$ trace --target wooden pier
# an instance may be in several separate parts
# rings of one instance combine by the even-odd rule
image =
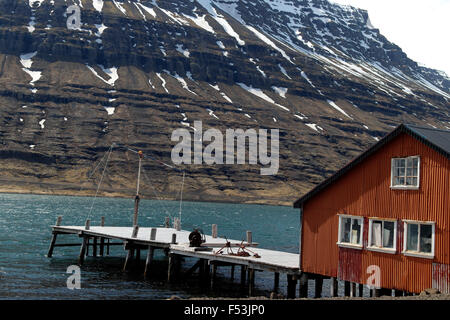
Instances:
[[[61,226],[61,218],[57,219],[56,225],[52,226],[52,237],[47,256],[51,258],[55,247],[80,246],[78,262],[81,266],[91,247],[93,256],[102,256],[109,253],[109,247],[113,245],[122,245],[127,252],[123,267],[124,271],[128,270],[133,259],[141,260],[141,249],[147,252],[144,271],[146,277],[150,276],[154,253],[157,248],[163,250],[168,257],[168,267],[167,278],[168,282],[176,281],[180,276],[181,261],[184,256],[199,259],[192,267],[183,274],[185,278],[198,269],[201,285],[210,285],[213,289],[216,284],[216,272],[218,267],[229,267],[232,281],[234,279],[235,267],[240,267],[240,277],[242,288],[248,282],[248,295],[253,296],[255,287],[255,271],[266,271],[274,273],[274,284],[273,291],[277,292],[279,288],[279,273],[287,274],[287,292],[288,298],[294,298],[295,294],[297,281],[301,274],[299,267],[299,254],[290,253],[259,248],[257,243],[253,242],[251,232],[247,232],[247,241],[233,240],[217,237],[217,225],[212,226],[212,235],[204,235],[204,241],[200,247],[190,247],[189,231],[181,230],[179,223],[175,228],[165,227],[154,228],[126,227],[114,227],[104,226],[104,218],[99,226],[90,226],[90,220],[87,220],[85,226]],[[59,234],[69,234],[76,235],[81,238],[81,243],[55,243]]]

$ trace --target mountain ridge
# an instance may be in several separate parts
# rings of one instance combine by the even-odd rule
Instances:
[[[177,128],[191,129],[195,120],[202,120],[205,127],[216,128],[224,132],[226,128],[280,128],[280,172],[274,177],[260,177],[258,167],[248,165],[182,166],[188,172],[186,196],[193,200],[215,200],[225,198],[240,202],[286,204],[308,190],[403,121],[449,129],[449,78],[441,72],[419,66],[371,25],[366,11],[325,1],[279,0],[252,1],[238,0],[162,1],[47,1],[26,1],[4,0],[0,2],[0,114],[2,118],[0,164],[11,181],[24,180],[20,187],[26,189],[26,181],[54,185],[67,182],[69,193],[79,192],[73,186],[76,181],[84,181],[95,163],[100,160],[113,142],[121,142],[170,164],[171,132]],[[136,160],[131,152],[120,150],[112,159],[111,175],[105,182],[105,189],[132,192]],[[155,163],[146,163],[147,170],[154,173],[153,187],[169,198],[176,198],[180,175],[171,175]],[[80,30],[68,30],[67,21],[72,13],[65,12],[70,5],[80,6],[81,22]],[[84,188],[94,193],[96,181],[82,183]]]

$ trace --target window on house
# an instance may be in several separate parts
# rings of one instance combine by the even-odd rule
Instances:
[[[391,179],[391,187],[399,187],[414,188],[419,186],[419,171],[420,159],[417,155],[413,157],[401,158],[392,158]]]
[[[407,222],[405,222],[406,231],[405,236],[405,253],[412,253],[432,255],[434,254],[434,231],[435,227],[434,223]]]
[[[339,244],[347,244],[351,245],[362,246],[362,241],[363,219],[362,217],[358,217],[340,216]]]
[[[369,247],[379,249],[390,249],[395,250],[396,246],[396,230],[397,225],[396,221],[391,221],[370,219],[369,222]]]

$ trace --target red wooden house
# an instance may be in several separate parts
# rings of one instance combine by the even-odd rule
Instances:
[[[433,287],[443,292],[450,292],[450,131],[409,125],[400,125],[388,135],[294,203],[294,208],[299,208],[301,213],[300,236],[300,269],[306,274],[335,278],[345,281],[414,293]]]

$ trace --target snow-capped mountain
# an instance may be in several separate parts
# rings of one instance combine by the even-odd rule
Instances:
[[[257,168],[247,165],[186,166],[189,198],[202,200],[288,203],[380,138],[400,122],[416,123],[450,129],[450,81],[445,73],[420,66],[373,27],[366,11],[321,0],[132,0],[126,1],[104,0],[0,0],[0,98],[1,140],[0,159],[4,173],[4,190],[42,191],[46,187],[64,193],[79,189],[79,182],[114,141],[139,148],[170,164],[171,132],[178,127],[193,128],[194,120],[201,120],[206,128],[280,128],[280,169],[275,177],[261,177]],[[121,150],[113,160],[107,189],[112,193],[132,187],[135,159]],[[170,182],[173,177],[155,164],[149,163],[153,183],[162,193],[172,197],[180,187]]]

